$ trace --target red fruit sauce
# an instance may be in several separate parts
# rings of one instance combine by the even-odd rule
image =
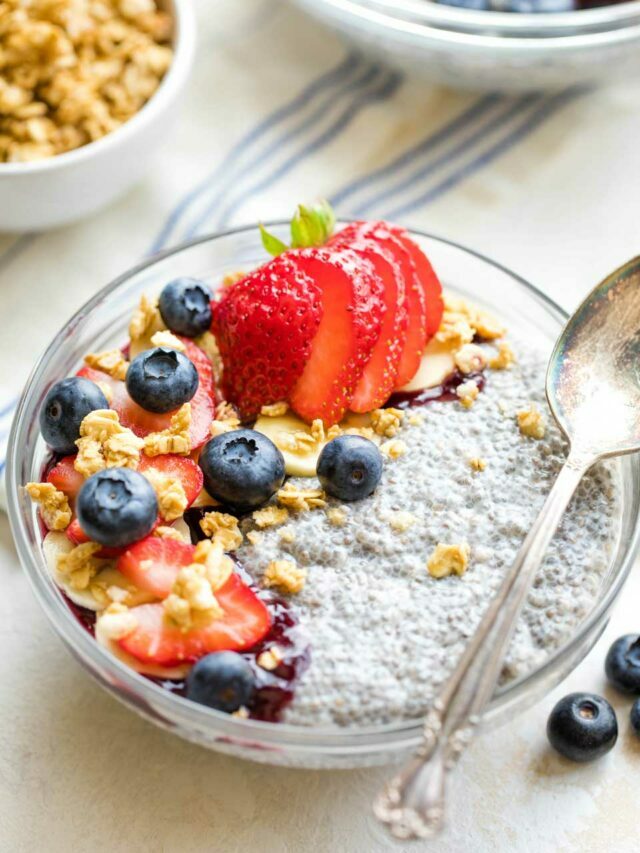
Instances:
[[[432,401],[452,401],[458,399],[456,389],[462,384],[467,381],[473,380],[481,392],[486,382],[484,373],[480,372],[469,374],[463,374],[457,370],[452,373],[439,385],[421,390],[411,391],[399,391],[392,394],[385,405],[403,409],[422,406]]]

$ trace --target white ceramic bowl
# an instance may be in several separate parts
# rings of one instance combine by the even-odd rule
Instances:
[[[597,8],[563,13],[506,13],[455,8],[426,0],[292,0],[310,14],[344,36],[374,57],[435,82],[462,89],[516,92],[520,91],[566,89],[573,86],[589,86],[619,79],[634,80],[640,70],[640,0]]]
[[[23,163],[0,163],[0,231],[11,232],[37,231],[69,223],[90,214],[114,200],[144,175],[152,161],[150,157],[168,138],[173,125],[180,95],[188,79],[195,48],[195,23],[192,0],[166,0],[160,4],[174,17],[173,61],[156,92],[139,112],[115,131],[96,141],[64,154],[38,161]]]

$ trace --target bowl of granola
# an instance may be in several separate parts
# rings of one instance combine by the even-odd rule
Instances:
[[[52,3],[41,0],[25,5],[15,0],[8,0],[0,41],[0,231],[16,232],[44,229],[74,221],[108,204],[143,176],[153,161],[151,156],[168,137],[192,63],[195,44],[195,23],[190,0],[111,0],[79,7],[70,0]]]
[[[424,713],[454,666],[511,561],[562,462],[566,446],[545,405],[545,363],[566,315],[545,296],[501,266],[447,240],[379,223],[345,223],[322,247],[287,250],[288,227],[276,222],[263,241],[255,225],[207,237],[145,262],[96,294],[53,340],[31,375],[16,414],[7,457],[8,512],[20,560],[47,615],[67,648],[105,689],[151,721],[203,746],[263,762],[312,767],[371,765],[389,761],[418,745]],[[566,676],[595,643],[631,567],[639,541],[640,476],[637,458],[629,456],[595,467],[582,483],[544,562],[520,619],[486,723],[502,721],[527,708]],[[268,261],[265,247],[279,255]]]

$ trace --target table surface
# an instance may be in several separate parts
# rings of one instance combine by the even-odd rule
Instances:
[[[333,772],[294,771],[255,765],[208,752],[159,730],[122,707],[90,681],[50,630],[20,570],[6,517],[0,515],[0,639],[0,849],[8,851],[246,851],[380,851],[388,849],[369,822],[369,803],[386,774],[382,769]],[[37,354],[65,320],[97,288],[141,257],[182,200],[177,222],[190,205],[187,195],[269,111],[276,110],[345,57],[343,44],[291,9],[270,0],[218,0],[215,16],[203,0],[198,6],[201,42],[193,80],[173,142],[139,186],[111,208],[79,224],[42,235],[0,238],[0,388],[19,391]],[[569,309],[597,279],[638,251],[637,206],[627,191],[640,179],[638,87],[629,83],[575,97],[495,158],[484,158],[483,169],[462,165],[449,181],[451,189],[413,206],[402,220],[471,245],[527,276]],[[640,765],[640,743],[628,732],[629,701],[612,694],[604,684],[603,661],[608,643],[621,633],[639,630],[636,603],[640,582],[637,571],[624,591],[607,632],[592,653],[560,688],[513,722],[476,740],[456,776],[448,829],[441,839],[406,850],[598,853],[606,849],[624,853],[637,847],[636,779]],[[268,180],[252,179],[229,221],[240,222],[288,214],[295,203],[321,193],[358,198],[350,182],[364,175],[382,193],[390,174],[377,172],[390,163],[399,175],[407,151],[416,162],[430,145],[423,142],[481,99],[406,80],[391,80],[392,92],[350,106],[349,121],[309,140]],[[619,745],[606,759],[589,766],[573,766],[548,752],[545,737],[545,720],[556,698],[573,689],[602,692],[613,702],[622,724]],[[235,189],[217,178],[210,190],[214,202]],[[198,217],[200,231],[218,226],[216,218]],[[186,236],[187,227],[174,229],[171,242]]]

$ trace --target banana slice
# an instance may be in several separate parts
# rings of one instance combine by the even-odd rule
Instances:
[[[63,532],[50,531],[43,541],[43,549],[48,569],[55,582],[64,592],[71,601],[81,607],[94,611],[104,610],[106,603],[98,601],[88,589],[79,590],[70,585],[68,577],[57,569],[58,557],[62,554],[69,553],[74,546]],[[113,561],[108,561],[94,578],[93,583],[98,583],[106,590],[113,587],[123,590],[123,601],[129,606],[147,603],[156,600],[155,596],[134,586],[129,580],[116,569]]]
[[[280,416],[274,417],[260,416],[254,425],[254,429],[262,433],[272,440],[281,451],[285,461],[286,473],[291,476],[306,477],[315,477],[317,460],[327,441],[317,442],[310,441],[307,446],[300,444],[300,451],[287,450],[287,439],[291,440],[294,435],[302,433],[310,434],[309,426],[302,420],[290,412]]]
[[[48,569],[55,582],[64,592],[71,601],[79,606],[95,611],[102,609],[102,607],[88,590],[77,590],[70,585],[66,576],[57,570],[57,562],[60,555],[68,553],[73,549],[74,545],[63,532],[50,531],[46,536],[43,542],[43,550]]]
[[[432,339],[425,348],[419,368],[413,379],[399,390],[408,392],[418,391],[440,385],[455,369],[455,363],[454,359],[455,349],[449,344],[440,342]]]
[[[292,413],[288,413],[275,417],[259,416],[253,428],[270,438],[282,452],[285,462],[286,473],[291,476],[302,477],[315,477],[318,459],[323,449],[327,444],[327,440],[321,441],[298,442],[298,449],[294,450],[288,449],[288,444],[295,435],[306,434],[311,437],[309,425]],[[364,414],[348,413],[340,425],[344,429],[366,427],[370,425],[370,415]]]
[[[140,674],[162,679],[183,679],[188,673],[192,665],[186,664],[170,668],[148,663],[143,663],[123,650],[118,644],[107,636],[99,616],[95,628],[95,640],[121,662]]]

